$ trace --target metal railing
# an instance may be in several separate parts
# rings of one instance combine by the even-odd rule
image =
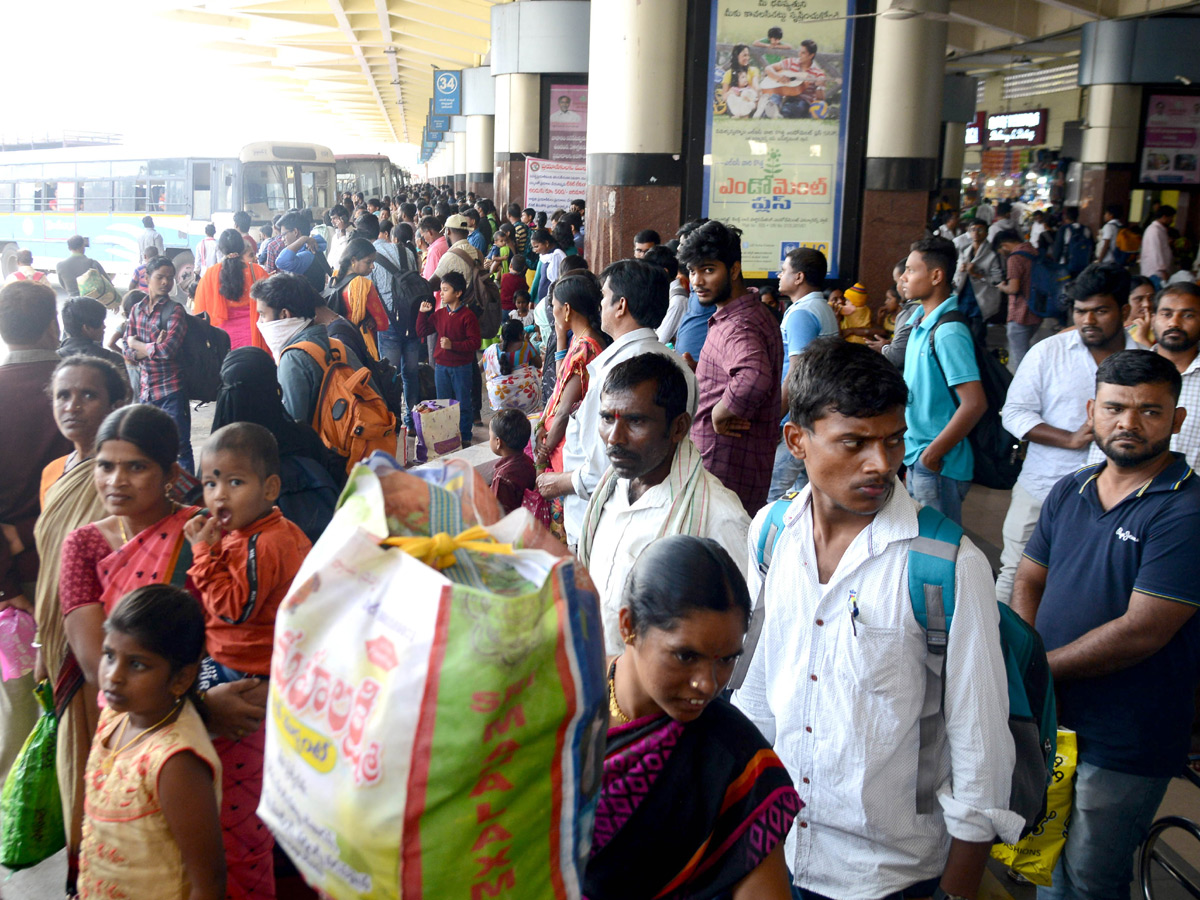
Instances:
[[[1138,854],[1138,875],[1144,900],[1154,900],[1153,867],[1156,864],[1193,897],[1200,900],[1200,886],[1176,865],[1175,860],[1161,851],[1157,845],[1165,834],[1173,829],[1180,830],[1200,843],[1200,825],[1186,817],[1178,816],[1165,816],[1153,822]],[[1200,788],[1200,776],[1189,766],[1184,771],[1184,777],[1194,785]]]

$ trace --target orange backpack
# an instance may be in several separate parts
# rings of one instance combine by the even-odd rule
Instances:
[[[341,341],[331,338],[329,354],[317,343],[306,341],[290,345],[286,350],[301,349],[322,367],[323,374],[318,400],[311,424],[326,445],[347,459],[347,472],[377,449],[394,455],[397,444],[397,421],[384,400],[370,383],[371,373],[367,367],[353,369],[348,362],[345,348]]]

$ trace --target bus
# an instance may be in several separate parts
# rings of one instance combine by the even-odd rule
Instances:
[[[361,191],[367,199],[387,196],[394,197],[405,190],[408,180],[406,172],[384,155],[338,155],[336,158],[338,194]]]
[[[0,152],[0,270],[5,278],[15,269],[18,249],[31,250],[35,268],[53,272],[56,263],[67,256],[66,240],[77,233],[86,239],[88,256],[101,263],[111,275],[129,276],[140,263],[137,250],[144,215],[152,216],[169,256],[180,266],[194,261],[194,252],[209,221],[220,231],[232,226],[234,211],[245,210],[252,216],[252,226],[268,225],[275,215],[293,208],[312,208],[317,219],[335,202],[336,173],[333,153],[325,146],[301,143],[261,142],[246,145],[237,153],[171,155],[136,146],[110,145]]]

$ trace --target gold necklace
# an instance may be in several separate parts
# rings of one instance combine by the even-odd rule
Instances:
[[[116,757],[147,735],[153,732],[160,727],[179,709],[183,699],[179,697],[163,718],[159,720],[156,724],[141,732],[127,743],[120,746],[103,761],[101,768],[106,776],[111,773]],[[119,744],[127,729],[129,722],[129,715],[127,712],[121,726],[121,730],[117,738],[117,743]]]
[[[623,712],[617,699],[615,691],[615,680],[616,660],[614,660],[610,668],[608,678],[608,691],[610,714],[623,724],[629,723],[632,719]]]
[[[118,516],[118,523],[120,528],[123,545],[128,543],[130,539],[127,533],[123,517]]]

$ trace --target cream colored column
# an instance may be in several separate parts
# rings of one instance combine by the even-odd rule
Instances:
[[[1137,161],[1138,116],[1141,106],[1141,87],[1136,85],[1116,84],[1097,84],[1087,88],[1086,129],[1083,133],[1081,159],[1082,163],[1133,163]]]

